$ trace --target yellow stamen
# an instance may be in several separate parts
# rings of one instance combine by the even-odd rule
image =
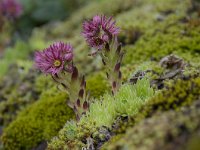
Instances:
[[[57,67],[59,67],[61,65],[61,61],[59,60],[55,60],[54,62],[54,66]]]

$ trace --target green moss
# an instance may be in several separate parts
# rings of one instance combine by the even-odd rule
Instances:
[[[5,53],[6,58],[0,62],[1,70],[2,74],[5,74],[8,65],[6,61],[18,59],[23,59],[29,58],[30,50],[41,49],[54,40],[70,41],[75,48],[75,62],[84,74],[89,74],[87,87],[91,94],[91,97],[99,98],[108,90],[107,86],[102,75],[90,73],[101,69],[101,61],[99,58],[85,57],[89,52],[88,46],[80,35],[82,21],[86,18],[90,18],[95,14],[100,14],[113,15],[122,30],[120,37],[124,45],[124,49],[127,51],[124,62],[123,72],[123,82],[127,80],[137,67],[141,63],[151,60],[159,61],[162,57],[172,53],[176,54],[196,65],[199,70],[199,57],[200,29],[196,12],[188,12],[191,8],[191,0],[169,0],[165,1],[155,0],[127,0],[123,1],[119,0],[104,0],[100,2],[96,1],[89,4],[77,11],[65,22],[56,24],[52,27],[51,25],[35,30],[28,44],[20,41],[13,48],[9,48]],[[67,119],[61,123],[54,118],[53,114],[48,111],[60,112],[56,109],[63,109],[67,105],[63,100],[56,100],[61,99],[55,84],[50,81],[50,77],[40,76],[36,80],[26,77],[26,80],[20,80],[25,76],[12,71],[6,81],[9,86],[4,86],[2,95],[0,90],[0,98],[3,98],[4,102],[1,102],[0,109],[0,118],[4,117],[7,124],[15,118],[16,114],[28,104],[36,100],[39,96],[40,100],[33,105],[29,107],[30,111],[26,110],[26,116],[20,114],[14,122],[5,129],[4,140],[7,147],[17,146],[15,149],[28,149],[44,140],[50,139],[58,130],[56,120],[60,129]],[[199,79],[193,79],[190,81],[183,81],[179,80],[172,85],[167,89],[155,96],[149,104],[144,106],[141,110],[141,114],[134,115],[134,118],[128,126],[135,125],[145,118],[153,116],[157,111],[179,110],[182,106],[191,104],[199,94],[197,90],[199,87]],[[82,145],[81,138],[70,143],[66,141],[55,138],[54,149],[66,148],[66,145]],[[28,83],[29,90],[34,92],[28,92],[25,89],[25,96],[18,95],[24,90],[20,90],[21,84],[27,85],[27,79],[31,80],[31,84]],[[109,118],[103,120],[106,115],[99,115],[103,118],[101,124],[110,124],[114,121]],[[162,75],[163,69],[154,65],[152,69]],[[84,134],[88,135],[88,130],[83,130],[78,137],[84,137]],[[149,63],[142,66],[139,70],[143,70],[149,69]],[[196,73],[196,69],[186,71],[185,75]],[[52,108],[59,102],[58,108]],[[122,131],[126,130],[126,125],[124,125]],[[20,67],[24,63],[23,61],[19,63]],[[118,112],[124,111],[124,107]],[[79,128],[80,131],[85,128]],[[100,102],[97,106],[101,106]],[[8,107],[10,111],[6,111]],[[45,118],[53,118],[53,120]],[[44,116],[40,114],[45,113]],[[10,82],[12,80],[16,82]]]
[[[173,53],[178,55],[187,60],[189,60],[192,62],[199,62],[199,46],[200,38],[199,34],[200,29],[198,25],[196,26],[191,26],[191,20],[197,20],[199,18],[194,14],[197,12],[193,12],[190,14],[188,14],[188,10],[192,8],[191,2],[186,0],[185,0],[180,3],[179,0],[171,0],[165,1],[153,0],[149,0],[142,3],[137,3],[136,8],[134,7],[128,11],[120,14],[116,17],[118,25],[122,28],[122,31],[119,38],[125,38],[121,40],[123,41],[125,45],[124,49],[127,51],[126,56],[124,62],[126,64],[138,64],[144,61],[152,60],[158,60],[166,55]],[[192,19],[190,20],[182,21],[189,15]],[[131,42],[129,41],[134,40]]]
[[[99,98],[101,96],[110,89],[109,88],[109,87],[106,80],[106,77],[101,74],[103,73],[97,73],[95,74],[94,74],[88,77],[87,82],[87,90],[90,91],[91,96],[95,98]]]
[[[133,72],[135,69],[136,67],[137,69],[137,65],[127,64],[121,67],[122,77],[122,82],[125,83],[126,83],[131,76],[132,76]]]
[[[112,139],[100,149],[104,150],[123,150],[127,149],[130,150],[134,149],[141,150],[149,150],[160,149],[164,150],[171,149],[183,149],[185,144],[187,140],[191,138],[193,134],[200,130],[199,126],[200,122],[198,118],[200,117],[200,113],[199,108],[200,101],[198,101],[198,102],[191,105],[191,107],[187,108],[188,107],[182,108],[180,112],[170,111],[168,112],[155,114],[152,118],[146,119],[142,121],[134,127],[132,128],[127,129],[125,135],[121,136],[121,138],[117,140]]]
[[[199,88],[200,90],[200,77],[188,80],[181,80],[179,79],[170,83],[167,88],[158,93],[144,105],[143,105],[139,111],[141,113],[138,113],[132,116],[128,122],[122,123],[118,129],[114,130],[114,132],[119,133],[117,134],[124,133],[127,127],[127,126],[131,126],[131,127],[136,125],[141,121],[146,118],[152,117],[155,113],[159,112],[163,112],[171,110],[179,111],[183,106],[187,106],[191,105],[194,101],[198,100],[200,93]]]
[[[139,114],[143,114],[146,116],[150,116],[157,111],[166,111],[171,109],[174,110],[178,110],[183,106],[187,106],[191,104],[192,104],[193,101],[197,100],[200,94],[199,87],[200,89],[200,78],[197,78],[188,80],[185,81],[180,79],[176,81],[170,85],[164,90],[156,95],[156,96],[152,98],[146,106],[144,106],[143,111]]]
[[[179,19],[184,16],[188,8],[192,7],[191,6],[190,2],[186,0],[182,1],[182,3],[179,3],[179,0],[170,0],[166,1],[152,0],[147,0],[139,1],[136,0],[133,4],[132,8],[127,11],[121,12],[117,17],[117,24],[123,29],[122,32],[124,31],[139,31],[144,34],[148,33],[149,32],[155,32],[155,29],[162,29],[160,28],[166,25],[166,26],[171,22]],[[128,36],[125,37],[130,40]],[[178,13],[175,12],[178,11]]]
[[[65,126],[64,126],[62,130],[60,130],[58,136],[53,138],[48,144],[48,150],[60,150],[60,149],[64,150],[68,150],[72,149],[77,150],[82,148],[80,147],[85,147],[86,145],[81,141],[81,137],[82,139],[84,135],[81,135],[81,133],[88,133],[88,135],[93,131],[90,131],[91,127],[90,129],[91,123],[89,126],[89,123],[85,124],[84,127],[78,127],[75,121],[70,121],[68,122],[67,122]],[[85,137],[86,138],[87,138],[86,134]]]
[[[65,123],[69,119],[73,116],[72,110],[70,110],[67,106],[65,93],[58,92],[56,85],[51,78],[41,75],[36,78],[33,86],[35,90],[39,93],[41,93],[40,98],[38,101],[24,110],[19,115],[14,122],[13,122],[5,129],[4,133],[3,140],[5,147],[9,149],[14,149],[9,147],[9,141],[15,142],[12,136],[17,136],[18,140],[15,144],[16,149],[22,148],[27,149],[36,146],[42,141],[51,139]],[[88,78],[87,87],[91,94],[91,96],[96,98],[102,96],[108,89],[107,83],[102,75],[103,74],[94,74]],[[14,119],[16,115],[4,114],[4,120],[9,120],[9,121]],[[1,108],[8,108],[8,101],[6,101],[1,103]],[[15,111],[14,105],[9,105],[9,112]],[[26,125],[26,121],[30,120],[34,120],[38,120],[33,123],[27,124]],[[18,136],[16,132],[21,132],[24,127],[23,133]],[[15,99],[11,100],[17,102],[20,97],[16,95],[17,101]],[[29,136],[29,132],[34,132],[33,136],[30,134]],[[23,140],[26,139],[28,140]]]
[[[192,135],[189,139],[186,144],[183,145],[186,147],[186,150],[198,150],[200,146],[200,142],[199,144],[200,139],[200,135],[198,134],[200,130],[199,128],[199,131],[198,131]]]
[[[109,88],[107,84],[106,77],[104,77],[102,73],[95,73],[87,77],[86,82],[87,80],[87,91],[91,93],[90,94],[91,98],[98,98],[103,95],[103,94],[109,90]],[[58,89],[56,88],[56,84],[52,79],[50,76],[47,76],[41,75],[36,78],[35,85],[36,90],[42,92],[42,97],[49,96],[55,93]],[[55,92],[49,93],[51,92],[45,91],[49,88],[50,88]]]
[[[128,115],[132,115],[138,112],[139,108],[152,96],[154,92],[150,85],[149,80],[143,79],[138,81],[138,83],[134,85],[127,84],[122,86],[117,94],[113,97],[112,95],[106,94],[99,99],[101,100],[96,100],[95,102],[90,104],[90,108],[86,115],[82,117],[80,121],[76,124],[72,122],[68,122],[60,132],[59,131],[58,137],[52,140],[49,145],[49,150],[58,150],[61,146],[63,150],[66,145],[70,150],[70,147],[76,147],[80,148],[82,146],[86,146],[86,139],[89,137],[93,137],[94,143],[96,143],[97,139],[104,140],[105,138],[104,132],[108,133],[108,128],[111,129],[114,122],[117,116],[123,115],[127,116]],[[58,143],[63,143],[63,144],[57,147]],[[101,131],[103,128],[103,134]]]
[[[44,97],[30,106],[20,113],[16,119],[9,126],[4,129],[4,132],[2,136],[2,141],[5,148],[5,149],[12,150],[30,149],[36,146],[43,141],[49,140],[50,139],[57,134],[57,133],[66,121],[74,117],[73,111],[69,108],[67,107],[65,94],[59,93],[57,92],[56,96],[52,97]]]
[[[55,87],[56,85],[53,81],[51,77],[50,76],[46,76],[42,74],[40,75],[36,78],[36,79],[34,84],[35,88],[37,91],[42,93],[44,90],[44,93],[48,92],[46,91],[47,89]]]
[[[162,31],[143,36],[134,46],[129,45],[124,48],[127,49],[127,53],[125,59],[125,64],[132,63],[136,63],[145,60],[149,60],[153,58],[153,59],[158,60],[166,55],[172,54],[170,53],[176,54],[188,61],[197,62],[198,62],[199,58],[198,60],[199,55],[198,53],[200,48],[198,43],[200,42],[200,38],[199,34],[200,28],[196,27],[195,29],[191,29],[187,24],[183,24],[177,23],[174,25],[172,25]],[[186,33],[181,33],[184,32]]]
[[[55,149],[60,150],[58,149],[68,150],[64,148],[65,143],[66,142],[61,140],[57,137],[54,137],[48,145],[48,149],[51,150],[57,150]]]
[[[106,94],[102,96],[101,101],[96,101],[93,103],[91,103],[90,108],[88,114],[84,117],[81,118],[80,123],[84,124],[88,122],[95,122],[95,126],[99,127],[104,126],[111,127],[112,124],[118,115],[131,115],[137,113],[139,108],[145,103],[148,98],[152,97],[154,92],[152,88],[150,86],[149,80],[145,79],[139,80],[138,80],[137,84],[133,85],[126,84],[122,86],[117,94],[113,97],[112,95]]]

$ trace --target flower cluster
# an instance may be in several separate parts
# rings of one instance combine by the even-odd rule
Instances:
[[[66,44],[62,42],[56,42],[47,48],[42,51],[37,51],[35,54],[35,66],[44,73],[52,76],[53,80],[57,82],[60,88],[61,88],[67,92],[69,96],[68,106],[72,108],[76,114],[77,121],[84,114],[88,111],[90,106],[89,101],[88,93],[86,91],[86,84],[85,77],[79,74],[77,67],[73,63],[73,49],[70,44]],[[106,69],[106,73],[111,86],[113,94],[117,94],[116,93],[121,85],[121,79],[122,75],[120,69],[121,64],[123,56],[123,52],[121,49],[121,44],[117,41],[117,36],[119,33],[119,28],[115,26],[115,21],[113,21],[112,17],[100,16],[98,15],[93,17],[92,21],[86,21],[83,25],[83,35],[88,43],[92,48],[96,48],[102,58],[102,61]]]
[[[14,0],[1,0],[0,3],[0,14],[1,14],[7,18],[8,19],[12,20],[18,18],[22,13],[22,6],[18,1]]]
[[[117,39],[117,35],[119,34],[120,29],[115,25],[115,21],[113,21],[112,17],[107,17],[103,15],[96,15],[98,16],[94,16],[92,20],[84,22],[83,25],[83,31],[82,33],[90,47],[97,49],[96,50],[93,54],[93,55],[99,53],[102,58],[103,65],[104,65],[106,69],[106,73],[111,86],[113,94],[115,94],[118,90],[121,85],[121,80],[122,74],[120,70],[120,68],[122,60],[124,53],[121,49],[121,45],[118,41]]]
[[[53,75],[58,74],[63,71],[67,71],[70,72],[72,71],[72,62],[71,64],[73,57],[73,49],[71,45],[70,44],[66,44],[62,42],[56,42],[49,47],[47,48],[43,51],[38,51],[35,53],[35,57],[36,67],[42,71],[44,73]]]
[[[103,16],[95,15],[92,20],[84,22],[83,25],[83,33],[82,33],[89,45],[94,48],[100,49],[104,48],[105,44],[110,42],[113,36],[114,36],[118,35],[119,31],[119,28],[115,26],[115,21],[112,20],[112,17],[106,18],[108,17],[101,15]]]

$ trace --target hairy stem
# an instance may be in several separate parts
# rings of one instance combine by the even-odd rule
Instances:
[[[106,44],[105,48],[101,53],[102,61],[105,67],[107,76],[108,79],[111,87],[112,87],[112,92],[114,96],[119,89],[121,85],[121,82],[122,74],[120,70],[121,65],[123,56],[124,54],[121,50],[121,43],[120,45],[116,37],[114,38],[113,38],[112,42]]]
[[[58,85],[62,87],[60,89],[64,91],[69,94],[68,106],[72,108],[74,111],[75,112],[77,121],[79,121],[82,115],[84,115],[89,108],[88,95],[86,92],[86,82],[84,76],[80,76],[78,70],[74,65],[71,73],[67,72],[63,72],[57,75],[51,77],[58,83]]]

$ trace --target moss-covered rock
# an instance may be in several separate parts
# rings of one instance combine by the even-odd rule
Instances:
[[[5,128],[2,137],[2,141],[5,149],[12,150],[30,149],[34,147],[35,147],[42,142],[50,139],[54,136],[56,135],[59,130],[67,120],[74,118],[74,114],[72,110],[67,106],[66,99],[67,98],[64,94],[57,92],[56,96],[50,97],[44,97],[39,100],[32,105],[28,107],[18,115],[18,116],[9,126]],[[51,92],[53,92],[52,89]]]
[[[34,86],[37,92],[43,93],[47,93],[48,89],[51,88],[56,87],[56,84],[55,83],[50,76],[46,76],[42,74],[40,74],[40,76],[39,74],[35,80],[34,85]]]
[[[139,116],[149,117],[153,115],[155,112],[159,111],[178,110],[183,106],[188,106],[192,104],[193,102],[194,101],[199,99],[200,93],[199,88],[200,90],[200,79],[198,76],[197,78],[188,80],[181,80],[179,79],[170,84],[169,86],[150,100],[149,99],[149,103],[143,107],[141,112],[139,113],[137,118],[138,118],[142,119]]]
[[[119,134],[124,133],[127,127],[130,126],[137,126],[137,124],[141,121],[146,118],[152,117],[155,113],[159,112],[163,112],[171,110],[178,111],[184,106],[189,106],[195,101],[199,99],[200,95],[200,90],[199,92],[200,86],[200,79],[198,76],[197,78],[186,80],[181,80],[179,79],[170,83],[166,89],[164,89],[160,92],[159,92],[142,107],[136,115],[131,116],[129,121],[127,122],[122,122],[117,129],[113,129],[113,133]]]
[[[126,12],[121,13],[117,17],[117,21],[118,25],[123,29],[120,36],[125,45],[124,49],[127,51],[124,62],[124,64],[138,64],[144,61],[151,60],[158,60],[166,55],[172,54],[177,54],[186,60],[189,60],[198,63],[199,61],[198,57],[199,55],[199,42],[200,38],[198,33],[200,29],[198,25],[192,25],[191,21],[192,22],[198,22],[199,19],[197,13],[199,12],[193,7],[200,7],[192,2],[194,1],[184,0],[185,1],[174,0],[162,1],[156,0],[150,0],[146,1],[143,1],[143,3],[136,3],[138,7],[134,7]],[[134,40],[131,42],[129,41]]]
[[[101,149],[104,150],[155,150],[160,149],[164,150],[177,149],[184,149],[188,142],[195,132],[200,130],[200,120],[198,119],[200,116],[200,101],[197,101],[188,108],[187,107],[181,108],[180,112],[171,111],[164,113],[159,113],[155,114],[152,118],[146,119],[142,121],[136,126],[132,128],[127,129],[125,135],[118,140],[116,138],[111,140],[110,142],[104,145]],[[191,148],[187,150],[192,150]]]
[[[73,114],[72,110],[67,107],[67,98],[65,93],[59,92],[56,87],[56,83],[52,82],[52,79],[43,75],[39,75],[34,81],[36,81],[32,85],[35,90],[38,94],[39,100],[32,105],[31,105],[20,113],[17,117],[9,126],[5,128],[3,137],[2,138],[3,143],[6,149],[22,149],[27,149],[32,148],[38,145],[41,141],[46,141],[52,138],[66,122],[68,120],[73,118]],[[104,94],[108,89],[107,83],[101,73],[99,74],[95,74],[88,77],[87,87],[91,94],[91,98],[98,98]],[[4,114],[0,113],[7,125],[11,121],[16,118],[16,113],[10,114],[14,111],[15,113],[19,109],[16,109],[14,104],[15,104],[19,101],[15,100],[20,98],[16,95],[11,104],[11,100],[5,100],[5,102],[0,102],[2,110],[8,109]],[[17,140],[13,138],[15,136]],[[15,144],[10,144],[10,142]],[[20,134],[16,133],[20,132]]]
[[[186,60],[192,60],[198,62],[198,56],[199,44],[200,38],[198,33],[200,29],[198,26],[195,30],[190,28],[187,28],[188,25],[173,25],[164,30],[165,33],[160,32],[146,36],[142,37],[134,46],[126,46],[127,52],[125,59],[125,63],[134,63],[142,61],[146,59],[147,60],[153,59],[158,60],[166,55],[170,54],[172,53],[177,54],[182,57]],[[182,32],[187,32],[184,34],[180,32]]]
[[[200,44],[199,9],[198,0],[168,0],[164,1],[156,0],[108,0],[101,0],[90,3],[77,11],[65,22],[50,25],[35,29],[30,40],[26,43],[20,41],[13,48],[9,48],[5,55],[6,58],[0,62],[1,69],[0,74],[5,75],[6,70],[10,71],[5,63],[13,61],[16,62],[15,59],[25,59],[32,56],[32,51],[26,51],[27,49],[32,50],[45,48],[51,41],[57,40],[70,41],[74,47],[74,53],[76,57],[74,62],[84,74],[91,76],[86,78],[88,82],[87,87],[91,94],[91,97],[99,98],[108,88],[102,75],[94,73],[101,70],[101,60],[98,58],[86,57],[90,50],[84,40],[80,35],[81,29],[81,24],[85,18],[90,18],[97,13],[100,14],[113,15],[121,29],[119,37],[126,52],[124,63],[122,67],[123,81],[126,82],[129,77],[141,63],[148,61],[158,61],[163,57],[172,53],[178,55],[196,67],[191,70],[184,71],[184,75],[189,77],[184,80],[170,81],[171,85],[159,93],[135,115],[128,122],[123,120],[118,129],[114,128],[111,132],[116,134],[114,141],[123,140],[123,134],[116,133],[125,133],[126,127],[133,127],[141,130],[138,124],[144,127],[143,120],[150,118],[159,112],[163,113],[170,110],[180,110],[182,106],[186,106],[190,105],[199,98],[200,79],[187,76],[199,71],[200,63],[199,54]],[[30,77],[21,73],[20,66],[17,71],[7,74],[7,80],[1,78],[0,93],[0,124],[6,126],[2,140],[5,145],[5,149],[30,149],[36,146],[42,142],[50,139],[57,134],[57,133],[72,115],[72,111],[66,106],[65,96],[58,92],[54,83],[49,81],[50,77],[41,76],[37,77],[37,73]],[[61,140],[55,137],[52,143],[52,149],[59,149],[66,148],[66,140]],[[161,68],[154,65],[152,70],[156,70],[156,74],[153,79],[157,79],[167,72]],[[80,145],[83,143],[81,138],[68,145]],[[146,138],[142,132],[140,138]],[[15,118],[22,109],[22,111],[16,119]],[[33,103],[33,105],[26,108],[25,107]],[[143,65],[148,68],[148,64]],[[39,98],[39,102],[34,102]],[[159,127],[163,128],[163,124]],[[165,129],[161,133],[165,133]],[[8,125],[13,120],[15,121]]]
[[[109,130],[112,129],[112,125],[115,121],[117,117],[121,115],[128,116],[126,115],[136,114],[141,106],[145,104],[148,99],[153,96],[154,92],[150,86],[150,82],[146,79],[141,79],[136,85],[132,85],[128,84],[124,85],[120,88],[118,93],[114,97],[110,94],[104,94],[102,97],[90,104],[89,110],[86,115],[82,117],[78,123],[71,122],[67,122],[63,129],[59,133],[57,137],[52,139],[48,146],[49,150],[59,150],[59,148],[64,149],[64,147],[68,147],[68,149],[73,149],[78,148],[85,147],[89,144],[87,140],[94,142],[90,144],[97,148],[103,143],[109,139],[111,135]],[[58,144],[62,144],[59,147]]]

